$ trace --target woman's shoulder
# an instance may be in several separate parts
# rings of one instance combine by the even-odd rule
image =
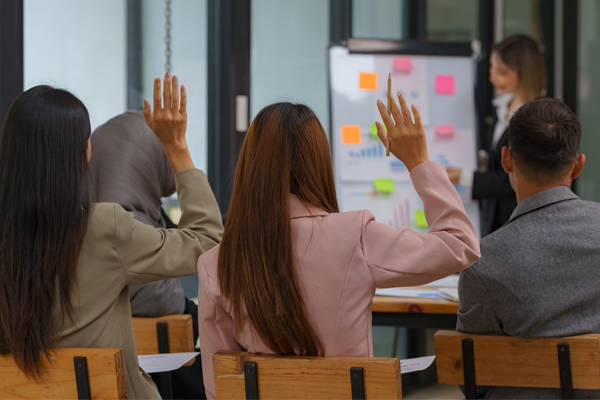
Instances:
[[[210,250],[204,253],[199,257],[198,262],[198,271],[199,279],[201,279],[209,277],[215,279],[217,278],[217,267],[220,244],[219,244]]]

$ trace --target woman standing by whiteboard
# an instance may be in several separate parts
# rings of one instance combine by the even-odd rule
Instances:
[[[544,58],[535,40],[525,35],[516,35],[507,38],[495,46],[490,58],[490,81],[499,94],[493,101],[495,108],[493,121],[485,138],[479,159],[480,170],[476,172],[449,167],[448,172],[451,182],[472,190],[472,199],[481,201],[483,217],[482,237],[498,229],[508,221],[517,204],[515,193],[510,184],[509,177],[501,165],[501,152],[503,147],[508,147],[508,128],[510,120],[515,111],[524,104],[546,94],[546,68]]]

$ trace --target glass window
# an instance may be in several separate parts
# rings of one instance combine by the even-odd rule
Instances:
[[[195,166],[208,173],[207,168],[207,10],[207,0],[179,0],[171,2],[171,73],[177,75],[181,84],[186,87],[188,94],[188,103],[187,108],[188,118],[187,133],[186,137]],[[159,77],[163,78],[166,71],[165,66],[166,59],[165,28],[165,2],[153,0],[143,0],[142,5],[142,91],[144,98],[152,100],[153,79]]]
[[[511,36],[517,34],[525,34],[530,36],[543,42],[544,38],[543,32],[541,10],[542,0],[505,0],[504,5],[505,16],[504,17],[504,33],[505,37]]]
[[[89,111],[92,129],[118,114],[126,110],[126,5],[124,0],[83,1],[77,0],[24,0],[24,90],[40,84],[47,84],[70,90],[85,103]]]
[[[352,0],[352,37],[357,38],[380,39],[387,39],[398,40],[403,38],[403,12],[404,0]]]
[[[427,39],[431,40],[454,41],[466,41],[479,38],[479,0],[428,0],[426,10],[426,19]]]
[[[586,200],[600,201],[600,178],[597,172],[600,168],[600,115],[597,110],[600,103],[600,80],[597,70],[600,63],[600,35],[598,29],[600,25],[600,3],[596,0],[580,0],[578,29],[579,33],[578,68],[579,83],[577,103],[578,115],[583,127],[583,133],[580,151],[587,156],[583,171],[577,182],[577,191],[580,197]]]
[[[329,124],[328,89],[327,80],[327,51],[329,43],[329,2],[321,0],[253,0],[251,6],[251,94],[250,103],[252,120],[263,107],[278,101],[289,101],[302,103],[311,107],[327,131]]]

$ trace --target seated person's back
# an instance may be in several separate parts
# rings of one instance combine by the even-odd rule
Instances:
[[[383,105],[379,107],[392,138],[391,150],[408,168],[416,190],[422,197],[430,233],[417,233],[406,229],[396,230],[375,221],[372,213],[366,210],[339,214],[335,190],[330,150],[325,132],[315,115],[305,106],[282,103],[269,106],[258,114],[248,132],[239,157],[227,222],[222,245],[204,254],[198,261],[199,281],[200,337],[208,399],[215,397],[212,356],[218,350],[233,350],[284,355],[372,357],[371,307],[376,287],[410,286],[427,283],[465,268],[478,258],[478,241],[475,228],[466,215],[460,199],[442,166],[428,161],[424,131],[416,108],[414,125],[405,100],[401,99],[405,124],[398,108],[394,109],[397,126],[393,125]],[[384,128],[379,124],[379,137],[385,141]]]
[[[509,148],[503,148],[503,164],[509,175],[519,203],[508,223],[481,241],[482,258],[470,268],[461,272],[459,291],[461,306],[459,311],[457,330],[473,333],[502,334],[524,338],[562,337],[590,333],[600,333],[600,268],[600,204],[580,200],[570,189],[571,181],[580,174],[586,158],[578,153],[582,127],[573,112],[561,101],[546,98],[530,102],[517,111],[510,124],[509,133]],[[552,389],[493,388],[487,391],[486,398],[560,398],[560,390]],[[576,391],[577,398],[597,398],[593,391]]]

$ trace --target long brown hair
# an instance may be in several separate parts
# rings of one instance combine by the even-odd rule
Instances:
[[[12,104],[6,116],[0,138],[0,219],[2,226],[0,233],[0,354],[11,353],[17,365],[29,378],[40,377],[42,356],[49,357],[50,349],[57,346],[58,339],[52,313],[57,309],[71,320],[71,296],[76,283],[76,266],[89,219],[90,209],[87,152],[87,143],[91,133],[88,111],[82,102],[69,92],[45,86],[37,86],[21,94]]]
[[[543,55],[539,48],[538,43],[530,37],[525,35],[515,35],[507,38],[496,45],[493,50],[509,68],[517,72],[519,77],[519,83],[522,89],[525,103],[544,95],[547,83],[547,76],[545,60]]]
[[[276,354],[317,356],[324,354],[323,346],[309,323],[292,261],[292,238],[289,194],[295,194],[302,203],[330,212],[338,212],[330,149],[324,129],[310,107],[288,103],[277,103],[264,108],[254,119],[243,144],[237,165],[231,201],[218,259],[218,277],[221,293],[230,303],[234,321],[234,329],[239,332],[245,317],[249,320],[266,346]]]

